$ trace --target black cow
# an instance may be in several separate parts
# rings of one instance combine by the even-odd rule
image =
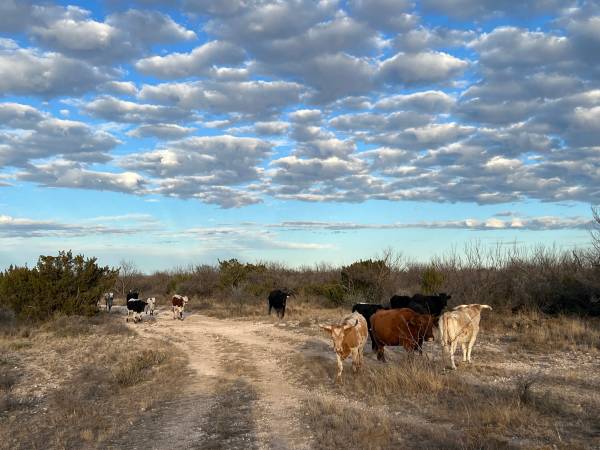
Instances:
[[[278,318],[283,318],[285,314],[286,302],[289,297],[294,295],[293,291],[283,290],[278,289],[270,292],[268,299],[269,310],[268,308],[269,316],[271,313],[271,309],[275,309],[277,314]]]
[[[377,348],[372,334],[370,319],[372,315],[376,312],[381,309],[389,309],[379,304],[363,303],[357,303],[352,307],[352,312],[357,312],[361,314],[366,320],[368,328],[370,339],[371,337],[372,350],[375,352]]]
[[[416,294],[411,297],[394,295],[390,300],[391,309],[409,308],[420,314],[428,314],[434,316],[435,318],[439,317],[446,306],[451,296],[444,293],[439,293],[441,294],[428,296],[429,295]]]
[[[129,322],[129,316],[133,313],[133,319],[134,323],[138,321],[142,321],[141,315],[144,311],[147,305],[146,301],[135,299],[131,299],[127,301],[127,316],[126,321]]]
[[[139,297],[139,292],[136,290],[129,290],[126,297],[127,302],[129,302],[129,300],[133,299],[137,300]]]

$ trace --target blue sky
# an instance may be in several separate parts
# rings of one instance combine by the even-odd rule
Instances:
[[[501,243],[544,244],[567,248],[587,246],[590,206],[600,203],[600,58],[600,7],[598,2],[546,0],[521,2],[518,9],[510,0],[322,0],[261,1],[231,0],[44,2],[8,0],[0,3],[0,267],[34,262],[39,254],[55,254],[61,248],[99,257],[102,263],[115,265],[125,258],[147,271],[234,257],[249,261],[274,260],[294,266],[319,262],[342,263],[373,256],[390,247],[412,259],[422,261],[474,241],[491,246]]]

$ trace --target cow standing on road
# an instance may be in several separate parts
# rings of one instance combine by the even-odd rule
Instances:
[[[454,358],[454,354],[459,343],[462,345],[463,362],[471,363],[471,351],[478,336],[481,310],[486,309],[492,309],[489,305],[477,304],[471,304],[469,305],[460,305],[456,307],[451,311],[445,313],[440,317],[439,322],[440,341],[442,345],[443,355],[450,354],[451,369],[456,369]]]
[[[362,365],[364,348],[367,339],[368,331],[366,320],[360,313],[355,312],[341,320],[341,324],[335,325],[319,325],[322,329],[330,333],[333,342],[333,346],[336,353],[337,363],[337,367],[336,382],[340,382],[343,369],[343,360],[350,356],[352,357],[352,364],[353,372],[357,372]]]
[[[371,317],[371,325],[372,333],[377,349],[377,359],[385,362],[384,346],[403,346],[406,351],[411,352],[418,350],[422,354],[422,345],[425,340],[432,341],[434,337],[433,335],[434,317],[430,315],[419,314],[411,309],[405,308],[401,309],[379,310]]]
[[[275,308],[278,318],[283,319],[285,314],[286,304],[288,298],[295,294],[291,291],[278,289],[270,292],[268,299],[268,312],[270,316],[271,310]]]
[[[375,353],[376,348],[371,329],[371,325],[370,320],[373,314],[375,314],[378,310],[383,309],[388,309],[379,304],[363,303],[357,303],[352,307],[352,312],[357,312],[361,314],[365,319],[368,327],[369,335],[371,339],[372,349]]]
[[[104,294],[104,298],[106,306],[107,311],[110,313],[113,303],[114,297],[114,293],[112,292],[108,292]]]
[[[185,305],[188,303],[188,297],[175,294],[172,298],[172,303],[173,319],[178,319],[183,320],[183,314]]]

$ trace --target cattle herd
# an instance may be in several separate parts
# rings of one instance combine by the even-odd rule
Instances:
[[[451,311],[444,312],[451,296],[442,293],[429,296],[416,294],[411,297],[395,295],[390,299],[390,307],[369,303],[358,303],[353,306],[352,313],[335,325],[319,325],[331,335],[333,345],[337,358],[337,369],[336,381],[340,381],[343,368],[342,361],[351,356],[353,370],[357,371],[363,363],[363,352],[367,334],[370,335],[372,348],[380,361],[385,361],[384,346],[402,346],[407,352],[421,352],[424,341],[438,340],[442,347],[442,356],[449,356],[451,368],[456,369],[454,357],[458,344],[461,344],[464,362],[471,363],[471,352],[479,331],[480,314],[482,309],[493,309],[487,305],[476,304],[455,306]]]
[[[321,328],[330,334],[337,359],[337,370],[336,381],[340,381],[343,368],[342,362],[350,356],[352,360],[352,369],[356,372],[362,366],[364,347],[369,336],[378,360],[385,362],[384,346],[401,346],[408,352],[422,352],[423,342],[437,340],[441,344],[443,357],[449,356],[451,369],[456,369],[454,357],[458,344],[462,346],[463,362],[471,363],[471,351],[478,335],[481,310],[493,308],[481,304],[459,305],[448,311],[444,312],[451,296],[441,293],[437,295],[428,295],[416,294],[412,296],[393,295],[388,306],[370,303],[358,303],[353,306],[351,314],[345,317],[337,324],[320,324]],[[156,306],[156,298],[139,299],[139,292],[131,289],[127,295],[127,322],[131,316],[134,323],[142,321],[142,313],[154,315]],[[287,299],[296,294],[293,290],[278,289],[270,292],[268,299],[268,315],[274,309],[278,318],[284,319]],[[188,297],[176,294],[171,299],[173,318],[183,320],[184,307],[188,302]],[[109,313],[113,304],[114,294],[110,292],[103,296]]]

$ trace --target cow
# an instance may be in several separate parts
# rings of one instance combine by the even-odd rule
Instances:
[[[320,328],[330,333],[337,360],[337,367],[336,382],[340,382],[343,369],[343,361],[350,355],[352,359],[352,366],[353,372],[357,372],[362,365],[363,359],[364,346],[367,340],[368,330],[366,319],[358,312],[354,312],[346,317],[337,325],[329,325],[319,324]]]
[[[137,299],[131,299],[127,301],[127,315],[126,322],[129,322],[130,315],[133,315],[133,322],[142,321],[142,315],[147,305],[145,301]]]
[[[286,304],[287,299],[291,296],[295,295],[293,291],[290,291],[286,289],[281,290],[278,289],[271,291],[268,297],[268,312],[270,316],[271,310],[275,309],[278,318],[283,319],[285,314]]]
[[[454,359],[454,354],[459,343],[461,344],[463,356],[463,362],[471,363],[471,352],[479,331],[479,326],[482,309],[493,309],[488,305],[480,304],[458,305],[451,311],[442,314],[439,320],[439,339],[442,346],[442,356],[449,353],[450,357],[451,367],[454,371],[456,367]]]
[[[106,306],[107,311],[110,312],[113,304],[114,297],[114,293],[112,292],[108,292],[104,294],[104,298]]]
[[[424,340],[433,341],[433,328],[435,320],[432,315],[415,313],[412,309],[406,308],[401,309],[379,310],[371,317],[371,324],[372,336],[375,342],[378,360],[385,362],[384,347],[402,345],[405,350],[409,352],[413,352],[418,349],[421,354]]]
[[[127,302],[132,299],[133,299],[137,300],[139,297],[139,292],[136,290],[129,290],[127,294],[126,299]]]
[[[185,306],[189,300],[187,296],[182,296],[178,294],[174,294],[172,298],[172,303],[173,319],[178,319],[183,320],[183,314]]]
[[[156,303],[156,298],[154,297],[150,298],[147,298],[146,303],[147,303],[146,314],[151,314],[149,315],[154,316],[155,309]]]
[[[392,309],[409,308],[420,314],[428,314],[438,318],[447,305],[449,299],[451,299],[451,296],[444,293],[439,293],[441,294],[429,296],[420,294],[416,294],[411,297],[395,295],[390,299],[390,305]]]
[[[383,306],[378,304],[364,303],[356,303],[352,308],[352,312],[357,312],[361,314],[365,319],[367,324],[369,335],[371,339],[371,345],[374,352],[376,351],[376,347],[373,338],[371,328],[370,319],[373,314],[377,311],[381,309],[388,309]]]

